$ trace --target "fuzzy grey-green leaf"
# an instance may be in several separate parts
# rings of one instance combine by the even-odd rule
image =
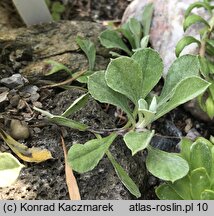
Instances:
[[[190,175],[190,187],[193,201],[194,200],[200,200],[201,198],[201,194],[204,190],[209,189],[210,189],[210,182],[209,177],[205,169],[206,168],[201,167],[192,171]]]
[[[146,162],[147,169],[155,176],[163,180],[169,181],[173,182],[186,176],[189,170],[188,162],[174,153],[169,153],[156,149],[151,146],[148,146],[148,154]]]
[[[83,50],[87,57],[89,62],[89,70],[91,70],[91,72],[94,68],[96,55],[96,51],[95,44],[89,40],[87,39],[81,38],[83,37],[78,36],[76,39],[77,44],[79,45],[82,50]]]
[[[200,95],[201,94],[209,87],[210,83],[196,76],[191,76],[193,77],[188,77],[180,82],[176,87],[174,94],[173,94],[168,102],[159,107],[158,107],[156,116],[155,117],[156,120],[173,109],[182,104]]]
[[[143,80],[141,66],[134,60],[128,57],[119,57],[119,58],[112,60],[111,61],[107,68],[105,77],[108,86],[115,91],[116,91],[126,96],[127,96],[136,106],[138,101],[141,97],[142,85],[142,78]]]
[[[72,169],[80,173],[83,173],[91,170],[97,165],[104,155],[116,137],[117,135],[113,133],[107,137],[100,139],[94,139],[89,141],[84,144],[75,144],[69,149],[68,154],[68,162]]]
[[[159,54],[156,51],[149,48],[145,48],[147,49],[143,49],[136,52],[132,57],[141,67],[142,71],[142,79],[141,94],[141,98],[145,98],[148,94],[154,87],[158,82],[160,79],[162,75],[163,69],[163,64],[162,59],[161,59]]]
[[[152,20],[153,10],[154,12],[154,7],[153,3],[148,3],[150,4],[146,4],[144,8],[143,14],[142,15],[142,19],[141,21],[143,26],[144,36],[149,35],[150,28]]]
[[[182,200],[182,198],[167,184],[163,184],[161,185],[158,187],[157,187],[155,191],[157,195],[160,200]]]
[[[137,186],[133,181],[128,175],[125,170],[121,167],[121,165],[117,163],[109,151],[106,152],[108,153],[106,153],[114,168],[118,176],[124,185],[135,197],[139,198],[141,195],[141,194],[138,187]]]
[[[99,38],[101,43],[101,44],[107,48],[118,48],[124,51],[129,55],[132,55],[131,51],[129,49],[120,37],[118,33],[117,32],[113,30],[108,30],[108,29],[104,31],[100,34]]]
[[[211,173],[212,165],[212,154],[210,149],[209,146],[199,140],[198,141],[194,142],[191,147],[190,150],[190,165],[192,170],[197,168],[204,167],[209,175]]]
[[[21,164],[12,154],[8,153],[1,153],[0,151],[0,187],[5,187],[9,186],[15,182],[18,177],[21,170],[21,169],[25,166]]]
[[[87,93],[83,95],[76,99],[66,110],[62,115],[63,117],[67,117],[72,114],[73,114],[84,106],[85,106],[88,100],[89,96],[89,94]]]
[[[99,101],[103,103],[108,103],[116,106],[119,107],[131,117],[132,117],[132,114],[128,105],[128,99],[123,95],[115,91],[108,86],[107,85],[105,79],[105,73],[103,72],[97,72],[95,73],[89,77],[88,84],[88,88],[89,92],[92,96],[94,98]]]
[[[167,100],[171,97],[175,90],[178,84],[184,79],[191,76],[199,76],[199,72],[200,68],[199,61],[197,57],[192,55],[185,55],[180,57],[174,61],[169,69],[169,70],[165,79],[164,86],[162,90],[161,94],[159,98],[159,107],[161,103],[162,104],[166,103]],[[190,66],[191,64],[191,68]]]
[[[132,155],[133,155],[142,150],[146,148],[149,144],[154,134],[154,131],[143,131],[145,132],[129,131],[131,132],[126,133],[124,137],[124,140],[128,148],[132,151]]]

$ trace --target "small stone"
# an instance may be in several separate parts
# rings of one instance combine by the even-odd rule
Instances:
[[[33,129],[36,134],[39,134],[41,131],[41,129],[37,127],[36,127]]]
[[[196,139],[196,138],[201,136],[199,132],[194,128],[190,129],[192,130],[189,130],[186,136],[188,138],[193,141],[197,140]]]
[[[30,136],[30,132],[28,126],[25,122],[22,122],[16,119],[12,119],[10,124],[10,128],[11,136],[15,139],[19,140],[20,139],[26,139]]]
[[[35,101],[34,103],[33,101],[33,106],[34,106],[38,108],[42,108],[43,106],[41,102],[37,101]]]
[[[20,97],[19,95],[15,95],[10,99],[10,103],[13,107],[17,107],[19,103]]]
[[[20,99],[18,104],[17,109],[20,110],[24,109],[26,106],[26,104],[24,100]]]
[[[25,79],[19,74],[14,74],[10,77],[4,78],[0,80],[0,83],[11,89],[15,88],[19,86],[21,86],[25,84]]]
[[[0,103],[7,101],[8,101],[8,97],[6,96],[8,96],[8,92],[4,92],[0,94]]]
[[[157,178],[153,177],[155,176],[150,176],[148,180],[148,184],[151,186],[153,186],[157,184]]]
[[[191,129],[193,125],[191,119],[189,118],[185,120],[186,125],[184,129],[184,130],[187,134]]]
[[[0,87],[0,93],[7,92],[9,92],[9,88],[4,87]]]
[[[39,99],[40,95],[37,91],[40,89],[36,86],[34,85],[29,85],[27,86],[26,86],[22,89],[21,94],[25,97],[29,97],[30,101],[33,102],[37,101]]]

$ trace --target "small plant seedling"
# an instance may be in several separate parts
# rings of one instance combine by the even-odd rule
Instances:
[[[214,63],[213,59],[214,53],[214,36],[213,32],[214,28],[214,7],[212,6],[210,1],[205,1],[201,2],[196,2],[190,5],[186,11],[183,26],[184,31],[188,30],[193,24],[200,23],[205,27],[200,30],[200,41],[192,36],[186,36],[181,39],[178,43],[175,51],[177,56],[179,56],[184,48],[189,45],[193,43],[197,44],[199,48],[199,56],[198,56],[200,64],[200,72],[202,77],[211,83],[209,87],[206,92],[198,97],[199,104],[203,111],[205,111],[211,119],[214,117],[214,76],[213,78],[214,70]],[[191,12],[195,8],[203,8],[208,11],[210,15],[210,19],[206,20],[202,17]]]
[[[189,166],[189,170],[188,175],[178,180],[173,183],[171,182],[167,182],[161,185],[156,189],[156,193],[159,199],[164,200],[214,200],[214,144],[211,142],[203,138],[199,138],[194,142],[184,138],[180,143],[181,147],[181,151],[178,155],[187,161]]]
[[[122,182],[133,195],[140,198],[140,193],[137,186],[124,170],[116,161],[111,154],[109,149],[114,140],[118,135],[122,135],[126,145],[131,151],[133,155],[140,151],[148,149],[148,156],[146,162],[147,169],[155,176],[164,180],[173,182],[186,176],[189,171],[189,167],[187,161],[178,155],[173,153],[168,153],[154,148],[149,144],[155,133],[150,127],[151,123],[172,110],[176,107],[196,97],[201,94],[208,88],[210,84],[199,76],[200,65],[197,57],[190,55],[186,55],[179,58],[172,64],[166,77],[164,86],[160,95],[156,95],[151,92],[160,79],[163,71],[163,63],[158,53],[149,48],[136,51],[131,57],[122,56],[111,61],[105,71],[96,72],[89,76],[88,83],[88,89],[91,96],[102,103],[108,103],[120,108],[127,114],[128,122],[124,127],[105,131],[96,131],[95,129],[69,119],[63,114],[60,116],[55,116],[45,111],[35,108],[36,110],[41,112],[47,116],[50,120],[58,124],[70,127],[75,129],[93,132],[97,138],[89,141],[84,144],[74,144],[70,149],[68,153],[68,162],[75,171],[82,173],[92,170],[99,162],[105,154],[107,155]],[[82,103],[79,108],[85,104],[83,102],[84,96],[72,104]],[[132,110],[130,106],[131,102],[135,106]],[[72,110],[73,104],[68,109]],[[63,113],[70,113],[68,110]]]
[[[51,60],[46,61],[47,64],[49,65],[50,69],[48,73],[46,73],[46,77],[47,76],[63,71],[67,72],[71,78],[71,79],[76,77],[77,76],[76,80],[81,83],[87,83],[88,79],[88,75],[89,76],[94,73],[95,64],[96,56],[96,49],[95,44],[91,41],[82,37],[78,36],[77,35],[76,42],[80,48],[85,54],[87,58],[89,63],[89,67],[88,70],[84,71],[84,73],[80,76],[78,75],[80,72],[73,73],[69,68],[62,64],[58,62]]]
[[[65,6],[61,3],[59,2],[61,1],[54,1],[53,3],[49,0],[45,0],[45,1],[51,12],[51,13],[53,20],[57,21],[61,20],[61,16],[62,14],[65,10]]]
[[[102,32],[100,36],[100,40],[101,44],[107,48],[116,48],[121,50],[127,54],[129,56],[130,56],[136,51],[140,49],[146,48],[148,46],[149,38],[149,30],[150,28],[153,11],[153,4],[151,3],[146,5],[144,10],[142,14],[142,18],[140,22],[135,18],[130,18],[128,22],[124,24],[120,27],[116,29],[110,30],[112,29],[108,29]],[[112,51],[110,53],[114,56],[119,56],[121,55],[117,53]],[[128,41],[129,45],[126,45]]]

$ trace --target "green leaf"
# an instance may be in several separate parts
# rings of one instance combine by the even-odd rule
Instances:
[[[200,41],[191,36],[185,36],[180,40],[179,40],[177,44],[175,49],[176,57],[178,57],[185,47],[193,43],[198,43],[196,44],[200,45]]]
[[[214,63],[213,62],[208,60],[209,67],[211,75],[212,74],[214,74]]]
[[[142,79],[143,79],[142,75],[142,71],[140,65],[134,60],[128,57],[119,57],[119,58],[112,60],[111,61],[107,68],[105,78],[106,76],[106,81],[108,86],[114,90],[126,96],[127,96],[136,106],[138,101],[141,97],[142,85]],[[132,79],[129,77],[133,77]]]
[[[206,78],[209,76],[210,71],[209,64],[208,60],[204,57],[198,56],[199,61],[200,65],[200,69],[201,73],[205,79]]]
[[[137,186],[133,181],[128,175],[124,169],[120,166],[121,165],[117,163],[109,151],[106,152],[106,153],[114,168],[118,176],[124,185],[130,192],[132,194],[137,198],[138,198],[142,195],[141,194],[138,187]]]
[[[190,162],[190,150],[191,146],[193,143],[190,139],[184,138],[182,138],[179,144],[181,148],[181,152],[180,153],[183,159],[184,158],[189,164]]]
[[[214,102],[211,96],[209,96],[206,100],[205,102],[206,110],[207,113],[211,120],[212,118],[213,120],[214,114]]]
[[[53,3],[51,8],[52,12],[59,13],[61,13],[65,11],[65,6],[59,2],[58,1]]]
[[[49,121],[50,121],[56,124],[63,126],[69,127],[73,129],[76,129],[81,131],[85,131],[88,127],[88,126],[82,123],[77,122],[71,119],[66,118],[62,116],[54,115],[52,115],[52,114],[48,112],[43,110],[36,107],[33,107],[33,109],[39,112],[48,117]]]
[[[12,154],[8,153],[1,153],[0,151],[0,187],[7,187],[13,184],[17,179],[21,170],[21,169],[25,166],[21,164]]]
[[[51,14],[54,21],[60,21],[61,17],[60,13],[56,12],[52,12],[52,14]]]
[[[199,76],[199,72],[200,68],[199,62],[197,57],[192,55],[185,55],[178,58],[174,61],[170,67],[165,80],[163,88],[161,94],[159,98],[159,106],[166,103],[174,93],[175,89],[176,89],[178,84],[180,84],[180,80],[181,81],[188,77],[193,76]],[[191,64],[191,68],[190,66]]]
[[[212,168],[210,176],[212,187],[213,190],[214,188],[214,145],[211,149],[212,159]]]
[[[187,8],[187,10],[185,12],[185,18],[188,17],[191,12],[194,8],[201,8],[202,7],[206,9],[211,13],[211,6],[210,8],[209,4],[202,2],[196,2],[192,4]]]
[[[62,64],[52,60],[48,60],[44,62],[50,65],[50,71],[44,75],[47,76],[48,76],[56,73],[62,71],[66,71],[70,76],[72,73],[69,69],[69,68]]]
[[[190,182],[190,179],[188,175],[183,178],[178,180],[173,183],[170,183],[169,181],[168,185],[181,197],[182,197],[183,200],[191,200]]]
[[[133,18],[130,18],[128,22],[129,26],[129,28],[131,31],[133,35],[135,43],[135,47],[138,48],[140,48],[140,42],[142,35],[142,28],[140,23],[137,19]]]
[[[190,187],[193,201],[194,200],[200,200],[201,198],[201,194],[204,190],[209,189],[210,189],[210,184],[209,177],[205,169],[206,168],[200,167],[202,168],[198,168],[192,171],[190,175],[190,182],[191,180]]]
[[[127,133],[126,133],[124,137],[124,140],[127,146],[132,152],[132,156],[136,154],[138,152],[146,148],[149,144],[154,134],[154,131],[145,131],[143,132],[131,131]]]
[[[113,30],[108,30],[108,29],[104,31],[100,34],[99,38],[101,43],[101,44],[107,48],[116,48],[120,49],[124,51],[130,56],[132,55],[131,51],[129,49],[123,41],[117,32]]]
[[[89,77],[88,82],[88,89],[93,98],[101,102],[102,103],[108,103],[121,108],[121,109],[129,115],[129,117],[133,118],[132,115],[132,114],[128,105],[128,99],[123,95],[113,90],[107,86],[105,79],[105,73],[103,72],[97,72],[95,73]]]
[[[95,45],[94,43],[87,39],[85,39],[79,36],[77,36],[76,41],[80,48],[83,50],[87,57],[89,62],[89,70],[93,71],[95,63],[96,54],[96,50]]]
[[[143,50],[144,49],[148,46],[150,36],[148,35],[147,35],[143,37],[140,42],[140,46]]]
[[[153,13],[154,9],[154,7],[153,3],[148,3],[150,4],[145,5],[144,10],[142,14],[142,18],[141,20],[143,27],[144,32],[144,36],[149,35],[150,28],[152,20]]]
[[[156,120],[178,106],[198,96],[204,92],[208,87],[211,84],[206,81],[196,76],[192,76],[187,78],[182,81],[177,85],[173,95],[171,97],[169,101],[161,106],[157,108],[157,113],[154,119]]]
[[[77,111],[79,110],[86,105],[88,101],[89,95],[88,93],[85,94],[76,99],[66,110],[61,116],[66,117],[67,117],[72,114],[73,114]]]
[[[138,110],[140,111],[144,110],[148,110],[149,109],[147,101],[143,99],[140,99],[138,102]]]
[[[113,133],[107,137],[100,139],[94,139],[89,141],[84,144],[75,144],[69,149],[68,154],[68,162],[72,169],[80,173],[83,173],[91,170],[96,167],[99,162],[103,157],[106,152],[116,137],[117,135]]]
[[[95,72],[93,71],[86,71],[85,73],[76,79],[77,81],[81,83],[85,83],[85,85],[88,81],[89,76],[93,74]],[[75,76],[79,73],[79,71],[75,73],[72,75]]]
[[[206,42],[214,49],[214,40],[208,39]]]
[[[78,130],[83,131],[87,130],[88,126],[82,123],[80,123],[71,119],[66,118],[61,116],[56,116],[56,115],[48,119],[52,122],[59,125],[68,127],[74,129]]]
[[[148,154],[146,162],[147,169],[155,176],[163,180],[169,181],[173,182],[186,176],[189,170],[188,162],[174,153],[169,153],[156,149],[151,146],[148,146]]]
[[[156,109],[152,110],[152,108],[156,108],[151,106],[154,106],[154,98],[156,97],[154,97],[150,105],[149,110],[148,107],[147,103],[144,99],[140,99],[138,102],[138,110],[139,120],[137,126],[136,124],[136,128],[144,128],[151,123],[154,119],[156,113]],[[143,116],[141,115],[142,113],[143,115]]]
[[[212,190],[204,190],[201,194],[201,200],[214,200],[214,191]]]
[[[133,50],[135,47],[136,49],[135,45],[135,41],[132,33],[129,27],[129,24],[128,23],[124,23],[121,27],[122,28],[118,28],[117,30],[122,33],[124,37],[128,40]]]
[[[132,59],[133,59],[141,66],[142,72],[142,79],[143,79],[141,87],[141,98],[145,98],[148,94],[154,87],[158,82],[160,79],[162,75],[163,69],[163,64],[162,60],[157,52],[149,48],[148,48],[137,51],[132,57]],[[136,80],[138,78],[134,76]]]
[[[212,156],[211,151],[209,147],[205,142],[201,142],[200,140],[195,140],[197,141],[193,143],[190,150],[190,164],[191,170],[202,167],[206,169],[207,173],[209,174],[211,173],[212,165]]]
[[[208,43],[206,43],[206,53],[210,55],[210,56],[214,56],[214,48]]]
[[[194,14],[187,16],[184,21],[183,25],[184,31],[185,31],[192,25],[198,22],[204,23],[206,26],[210,27],[208,22],[200,16],[195,14]]]
[[[155,189],[156,194],[160,200],[182,200],[182,198],[167,184],[163,184],[161,185]]]

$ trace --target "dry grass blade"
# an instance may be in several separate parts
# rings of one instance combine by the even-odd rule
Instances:
[[[71,200],[81,200],[81,199],[80,195],[79,190],[76,179],[73,173],[72,168],[68,165],[67,160],[67,152],[63,137],[61,135],[61,141],[63,149],[65,161],[65,169],[66,181],[69,193],[69,196]]]

